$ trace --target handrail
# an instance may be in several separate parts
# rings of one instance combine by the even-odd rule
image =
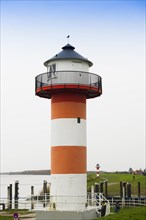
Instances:
[[[91,193],[88,193],[87,196],[87,202],[88,206],[97,206],[97,209],[100,209],[102,201],[106,201],[107,206],[109,203],[111,207],[114,207],[115,204],[118,200],[122,209],[125,205],[126,207],[135,206],[146,206],[146,199],[142,200],[142,198],[138,200],[135,200],[135,198],[127,199],[129,198],[125,199],[124,204],[122,198],[117,199],[119,200],[113,198],[108,200],[104,197],[102,193],[100,194],[94,194],[94,198],[92,198]],[[35,195],[27,197],[20,197],[18,201],[18,209],[25,208],[37,210],[35,209],[48,209],[48,207],[50,207],[51,202],[51,198],[50,194],[42,194],[41,196],[39,195]],[[5,208],[8,208],[10,203],[11,202],[13,208],[15,204],[15,202],[13,199],[12,201],[8,200],[7,198],[1,198],[0,200],[0,204],[1,203],[5,204]],[[59,200],[58,203],[64,203],[64,200]],[[73,204],[74,201],[70,201],[70,203],[69,205]],[[96,197],[100,195],[101,197],[99,202],[99,198]],[[34,208],[31,208],[31,204],[35,205],[34,206]],[[79,200],[78,204],[81,204],[81,200]],[[44,205],[45,203],[45,207]]]
[[[100,78],[100,76],[94,73],[82,71],[68,70],[65,70],[61,71],[55,71],[55,73],[60,72],[73,72],[78,73],[76,72],[80,73],[93,74],[91,75],[99,76]],[[39,76],[43,75],[41,74],[52,73],[50,72],[45,72],[43,73],[42,73],[36,76],[36,78]]]
[[[101,87],[101,78],[100,76],[93,73],[80,71],[58,71],[54,72],[47,72],[40,74],[35,78],[36,82],[36,89],[43,86],[50,85],[67,84],[71,84],[88,85],[98,87],[102,88]]]

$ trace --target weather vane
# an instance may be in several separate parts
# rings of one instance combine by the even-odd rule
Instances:
[[[69,41],[70,35],[67,36],[68,42],[69,45]]]

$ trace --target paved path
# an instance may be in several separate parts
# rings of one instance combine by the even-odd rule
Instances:
[[[35,214],[33,212],[32,214],[22,215],[20,215],[19,219],[22,220],[35,220]]]
[[[35,220],[35,218],[26,217],[28,218],[24,217],[21,217],[18,219],[23,220]]]

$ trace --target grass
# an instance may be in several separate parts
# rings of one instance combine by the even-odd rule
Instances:
[[[96,181],[96,183],[98,183],[106,179],[108,180],[108,195],[111,196],[115,196],[120,195],[120,182],[126,182],[131,183],[131,190],[132,195],[137,195],[138,193],[138,182],[140,182],[141,190],[141,194],[142,196],[146,196],[146,176],[139,175],[135,175],[135,179],[133,179],[133,175],[129,174],[113,173],[101,173],[99,178],[96,178],[96,173],[90,173],[92,174],[88,174],[87,183],[88,187],[88,191],[90,191],[91,187],[91,185],[94,185]]]
[[[113,214],[111,214],[107,216],[102,217],[101,219],[106,220],[142,220],[146,219],[146,207],[135,207],[133,208],[125,208],[120,210],[119,213]]]
[[[5,216],[0,216],[0,220],[13,220],[15,218],[11,217]]]

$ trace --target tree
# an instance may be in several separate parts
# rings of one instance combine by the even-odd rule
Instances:
[[[131,168],[129,168],[129,173],[132,174],[133,173],[133,169]]]

